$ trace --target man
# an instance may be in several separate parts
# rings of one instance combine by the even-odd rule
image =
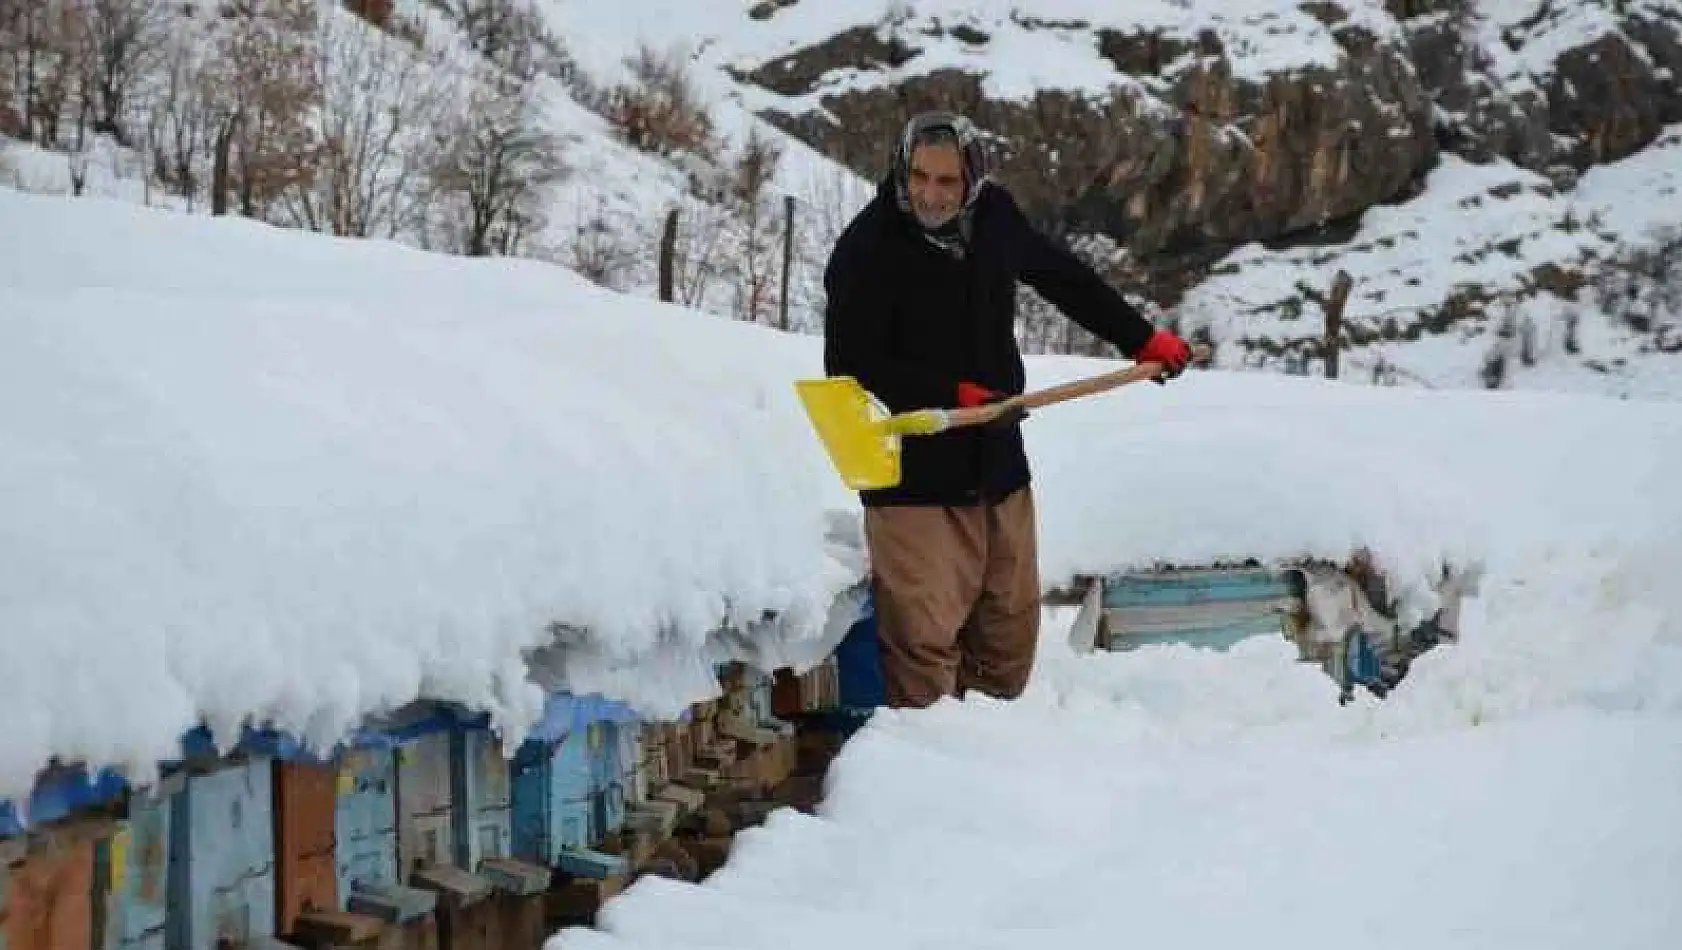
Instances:
[[[918,115],[905,127],[890,173],[835,244],[826,272],[825,368],[829,375],[853,375],[892,411],[980,404],[1024,391],[1025,371],[1014,333],[1017,280],[1034,288],[1063,314],[1137,361],[1159,361],[1175,376],[1191,356],[1184,341],[1153,326],[1067,248],[1033,229],[1007,190],[990,181],[979,132],[964,117],[938,112]],[[887,706],[918,707],[974,689],[1005,700],[1021,695],[1033,664],[1041,609],[1034,501],[1018,418],[903,441],[901,484],[861,493]]]

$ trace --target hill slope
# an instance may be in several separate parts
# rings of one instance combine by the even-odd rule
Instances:
[[[1682,18],[1665,2],[1556,4],[1536,0],[1276,0],[1126,4],[1057,0],[1032,8],[1001,2],[665,4],[641,0],[607,10],[550,2],[549,22],[579,50],[583,67],[612,75],[626,51],[640,44],[689,52],[699,85],[717,100],[767,119],[867,178],[880,175],[892,136],[909,109],[940,105],[969,111],[997,136],[1005,179],[1048,226],[1087,236],[1081,248],[1117,279],[1221,346],[1220,364],[1299,372],[1320,367],[1320,303],[1341,267],[1356,279],[1345,323],[1359,377],[1407,384],[1581,388],[1618,394],[1675,396],[1682,339],[1682,284],[1675,195],[1682,116]],[[1653,315],[1603,301],[1653,247],[1662,248],[1660,271],[1640,292],[1666,298]],[[1025,335],[1036,349],[1091,345],[1036,313]],[[1521,354],[1512,340],[1525,323],[1544,341]]]

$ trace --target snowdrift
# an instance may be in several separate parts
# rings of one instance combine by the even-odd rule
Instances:
[[[793,379],[821,372],[819,343],[605,292],[558,268],[520,261],[472,261],[109,203],[0,194],[0,458],[0,647],[13,674],[0,700],[0,788],[20,789],[50,756],[148,769],[200,718],[225,731],[249,716],[327,744],[369,714],[424,696],[487,710],[517,739],[552,689],[606,693],[657,716],[710,694],[710,661],[730,655],[788,664],[816,658],[852,615],[848,594],[864,575],[853,499],[836,481],[791,392]],[[1341,560],[1365,545],[1415,603],[1429,606],[1428,580],[1447,562],[1523,570],[1566,554],[1675,565],[1682,499],[1672,486],[1682,451],[1682,414],[1669,405],[1543,395],[1403,392],[1272,376],[1208,373],[1047,410],[1028,422],[1041,506],[1045,581],[1162,561],[1318,556]],[[1036,385],[1107,367],[1097,360],[1033,361]]]

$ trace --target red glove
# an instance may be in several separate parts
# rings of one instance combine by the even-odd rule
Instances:
[[[1190,361],[1192,355],[1189,347],[1184,340],[1165,329],[1157,329],[1135,356],[1135,360],[1140,363],[1151,362],[1161,363],[1165,368],[1165,376],[1170,377],[1179,375]]]
[[[1009,398],[1006,394],[969,381],[960,381],[957,387],[957,402],[960,407],[969,408],[1003,400]],[[1019,423],[1027,417],[1027,410],[1018,407],[1005,412],[985,425],[991,427],[1002,427]]]
[[[960,381],[957,386],[957,406],[964,408],[969,408],[979,406],[1002,397],[1002,394],[979,384],[967,381]]]

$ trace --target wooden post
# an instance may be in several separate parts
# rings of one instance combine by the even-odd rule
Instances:
[[[795,204],[794,195],[785,195],[785,219],[783,259],[781,282],[780,316],[779,327],[786,332],[790,327],[789,320],[789,286],[793,245],[793,231]]]
[[[1342,340],[1342,317],[1352,286],[1352,278],[1346,271],[1340,269],[1336,275],[1325,309],[1324,348],[1324,359],[1327,378],[1338,378],[1339,358]]]
[[[659,297],[662,302],[672,302],[674,298],[674,259],[678,220],[678,209],[674,206],[668,213],[663,229],[659,247]]]

